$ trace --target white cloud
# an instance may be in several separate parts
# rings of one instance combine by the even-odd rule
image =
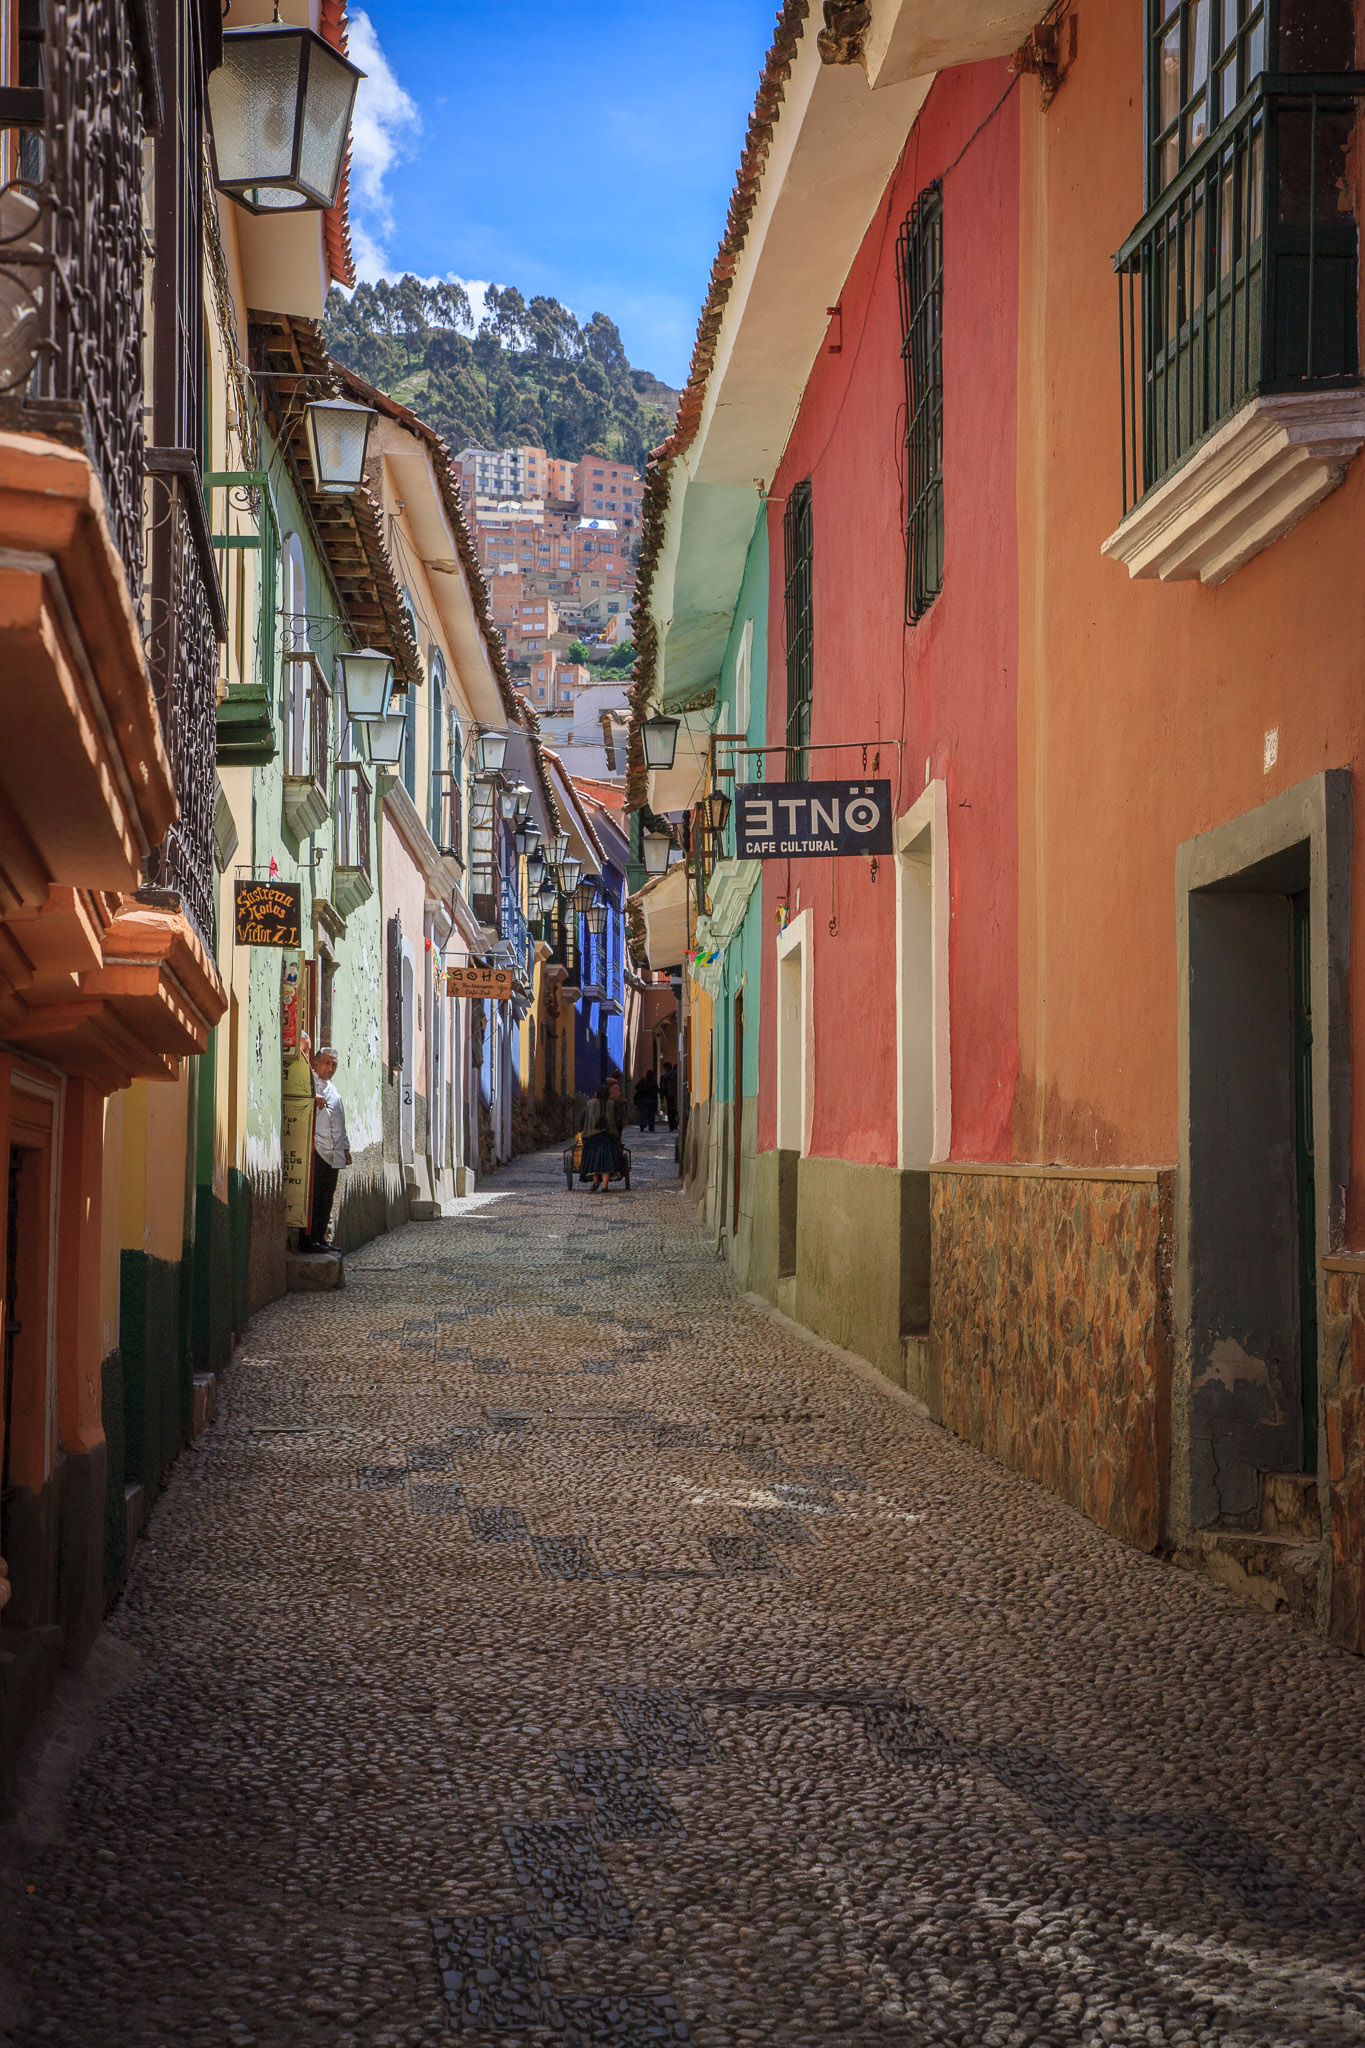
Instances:
[[[394,163],[420,132],[421,122],[417,104],[398,82],[383,51],[369,16],[362,11],[350,16],[349,56],[366,74],[358,88],[353,117],[351,206],[354,254],[360,278],[373,283],[388,266],[383,245],[395,227],[385,180]]]

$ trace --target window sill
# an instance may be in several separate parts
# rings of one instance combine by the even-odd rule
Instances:
[[[1365,440],[1365,388],[1348,388],[1257,396],[1198,446],[1175,471],[1148,492],[1102,546],[1102,554],[1128,568],[1130,577],[1221,583],[1283,535],[1337,487]]]

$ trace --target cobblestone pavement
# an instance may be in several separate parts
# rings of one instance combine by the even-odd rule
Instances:
[[[392,2044],[643,2043],[1264,2044],[1365,2044],[1365,1666],[1193,1579],[1122,1549],[1055,1501],[967,1450],[829,1353],[739,1299],[679,1195],[664,1140],[639,1140],[635,1194],[566,1195],[556,1154],[518,1163],[449,1222],[413,1226],[351,1258],[343,1295],[285,1300],[259,1318],[225,1381],[218,1423],[179,1466],[87,1675],[70,1687],[0,1863],[10,2042],[99,2048],[146,2044]]]

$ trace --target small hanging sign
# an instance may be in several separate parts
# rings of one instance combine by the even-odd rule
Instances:
[[[875,855],[892,852],[892,800],[889,780],[862,780],[855,782],[761,783],[741,786],[736,790],[735,809],[738,858],[758,860],[792,857]]]
[[[509,999],[514,992],[514,975],[511,969],[473,966],[450,966],[445,971],[447,994],[452,997],[467,997],[498,1000]]]
[[[301,891],[300,884],[275,881],[246,881],[238,879],[235,884],[235,928],[237,944],[298,950],[300,946]]]

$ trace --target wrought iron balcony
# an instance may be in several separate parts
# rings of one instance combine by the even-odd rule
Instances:
[[[216,798],[216,696],[220,640],[226,634],[199,478],[191,463],[170,461],[147,472],[150,571],[145,601],[144,641],[180,810],[163,843],[147,858],[146,879],[152,891],[176,896],[211,954],[214,949],[214,821]]]
[[[1114,258],[1119,280],[1124,515],[1204,438],[1257,395],[1341,387],[1357,379],[1357,227],[1350,210],[1350,149],[1365,72],[1317,75],[1263,74],[1168,185]]]
[[[139,43],[140,10],[116,0],[18,0],[11,29],[9,74],[0,85],[0,425],[71,441],[87,450],[100,477],[112,537],[124,564],[134,605],[141,607],[143,555],[143,280],[142,159],[146,81],[152,72],[147,47]]]

